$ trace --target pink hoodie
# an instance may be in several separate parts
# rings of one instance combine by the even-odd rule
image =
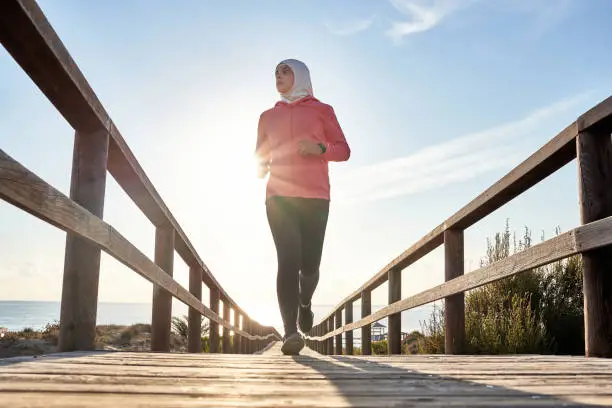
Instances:
[[[267,186],[266,197],[275,196],[283,196],[330,199],[330,188],[328,166],[328,161],[347,161],[350,156],[350,149],[332,107],[313,97],[308,70],[303,63],[293,60],[282,61],[290,66],[294,72],[294,86],[288,95],[283,95],[283,100],[276,103],[274,107],[262,113],[259,120],[256,148],[256,154],[261,162],[268,163],[270,167],[270,175]],[[303,156],[298,152],[299,142],[304,138],[326,145],[326,152],[321,156],[313,155]],[[292,99],[292,95],[299,95]]]

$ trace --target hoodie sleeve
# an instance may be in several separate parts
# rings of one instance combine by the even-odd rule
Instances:
[[[265,165],[269,163],[270,159],[270,149],[269,142],[264,130],[264,117],[262,113],[259,119],[257,131],[257,137],[255,151],[255,155],[259,165]]]
[[[329,161],[347,161],[349,158],[351,153],[350,148],[346,140],[343,132],[339,124],[333,108],[330,106],[326,106],[324,113],[324,125],[326,140],[325,147],[326,145],[326,151],[323,155],[324,158]]]

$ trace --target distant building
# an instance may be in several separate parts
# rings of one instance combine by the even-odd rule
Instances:
[[[0,327],[0,338],[2,338],[8,333],[8,329],[4,327]]]
[[[378,322],[375,322],[371,327],[371,341],[381,341],[387,338],[387,327]]]

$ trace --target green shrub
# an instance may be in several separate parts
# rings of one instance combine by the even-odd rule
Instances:
[[[579,255],[566,259],[489,284],[466,293],[465,300],[466,352],[473,354],[544,354],[548,353],[565,354],[584,354],[584,337],[582,281],[582,264]],[[526,227],[522,239],[517,242],[514,234],[512,251],[508,222],[503,232],[496,235],[493,241],[487,240],[486,257],[481,261],[481,266],[486,266],[531,247],[531,232]],[[428,321],[421,323],[424,337],[419,340],[419,353],[444,353],[444,317],[442,309],[435,307]]]
[[[371,343],[372,355],[383,355],[388,354],[388,347],[387,340],[383,340],[379,341],[375,341]]]

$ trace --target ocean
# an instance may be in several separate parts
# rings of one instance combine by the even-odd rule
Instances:
[[[60,320],[60,302],[54,301],[0,301],[0,327],[4,327],[11,331],[17,331],[29,328],[40,331],[48,323]],[[139,323],[151,323],[151,304],[143,303],[127,303],[99,302],[98,306],[97,325],[107,324],[128,325]],[[409,332],[416,330],[421,330],[421,323],[427,319],[432,312],[433,304],[428,304],[402,313],[402,332]],[[313,305],[313,310],[316,322],[330,311],[331,306],[325,305]],[[181,316],[186,313],[186,306],[181,304],[180,310],[174,310],[173,315]],[[360,306],[356,305],[353,311],[354,320],[358,320],[360,315]],[[360,330],[355,330],[354,337],[357,345],[359,344]],[[381,305],[372,305],[372,311],[375,312],[385,306]],[[378,322],[387,327],[387,318]],[[282,329],[277,326],[278,331]]]
[[[31,328],[35,330],[40,330],[44,328],[47,323],[59,322],[60,316],[60,302],[54,301],[0,301],[0,327],[4,327],[11,331],[17,331],[26,328]],[[97,325],[110,324],[127,325],[139,323],[149,323],[151,320],[151,305],[144,303],[110,303],[101,302],[98,304]]]

